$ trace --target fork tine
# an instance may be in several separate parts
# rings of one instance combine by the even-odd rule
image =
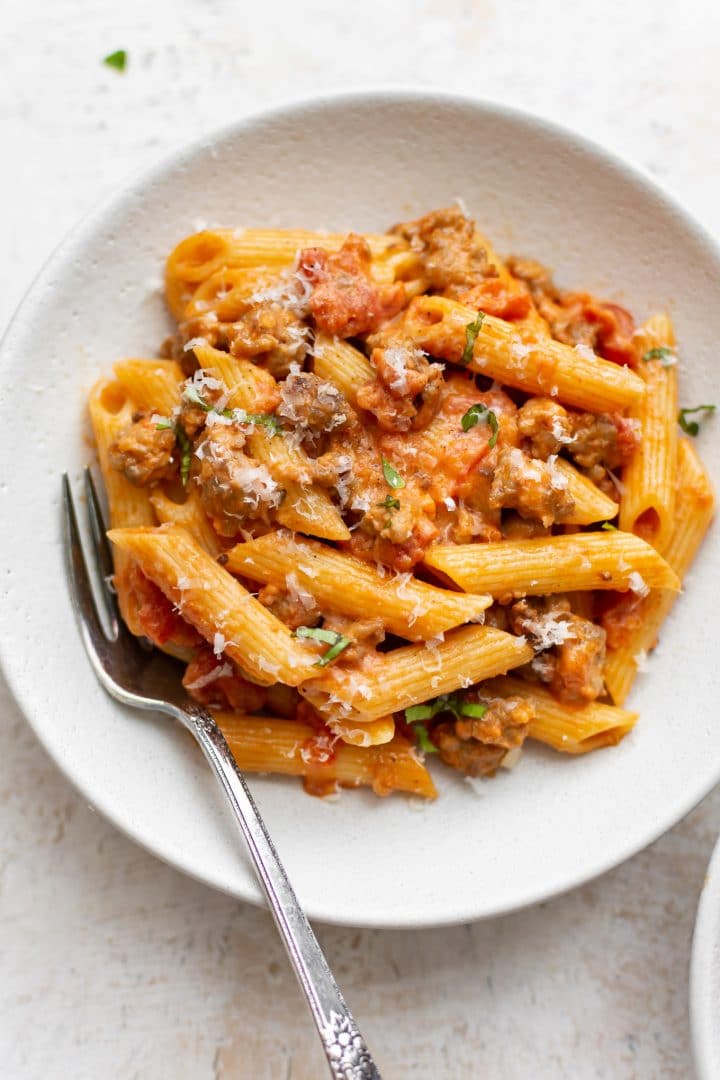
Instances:
[[[62,477],[63,504],[64,512],[66,565],[70,586],[71,597],[80,626],[83,640],[87,651],[96,666],[99,664],[98,650],[106,651],[103,647],[107,642],[96,607],[90,579],[82,547],[76,512],[68,475],[64,473]]]
[[[114,568],[111,547],[106,534],[106,527],[100,501],[91,469],[87,466],[84,471],[84,483],[87,500],[90,528],[100,581],[102,600],[111,629],[111,635],[114,640],[119,632],[119,617],[117,601],[111,582]]]

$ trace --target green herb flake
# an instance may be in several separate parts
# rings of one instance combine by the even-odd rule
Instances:
[[[384,477],[389,487],[395,490],[400,489],[405,487],[405,481],[390,463],[383,456],[381,459]]]
[[[485,316],[483,312],[479,311],[475,320],[467,325],[465,332],[466,336],[465,345],[460,362],[464,367],[468,365],[472,362],[475,342],[482,326]]]
[[[272,432],[273,435],[277,435],[281,431],[281,426],[280,422],[276,416],[269,414],[246,413],[243,421],[231,411],[228,413],[241,423],[248,423],[265,427]],[[223,410],[223,415],[227,414],[229,410]]]
[[[617,526],[608,521],[606,521],[600,526],[601,530],[606,531],[617,531]]]
[[[487,711],[487,706],[480,703],[466,701],[459,693],[442,695],[430,702],[410,707],[405,710],[405,720],[410,724],[431,719],[443,712],[451,712],[456,718],[465,717],[481,719]]]
[[[103,59],[103,63],[107,66],[121,73],[126,70],[127,62],[127,50],[121,49],[110,54]]]
[[[332,646],[316,662],[316,666],[326,666],[336,659],[347,647],[353,644],[352,640],[335,631],[319,628],[301,626],[292,632],[294,636],[319,641]]]
[[[174,428],[178,444],[181,451],[181,467],[180,472],[182,486],[186,486],[190,475],[192,456],[192,445],[184,430],[180,424],[176,424]]]
[[[466,412],[461,419],[461,425],[464,432],[467,432],[479,423],[484,422],[488,424],[492,433],[491,437],[488,442],[489,448],[494,448],[497,443],[499,430],[498,420],[496,414],[485,405],[478,403],[470,407]]]
[[[698,435],[700,430],[700,423],[703,419],[702,415],[698,420],[688,420],[687,417],[692,414],[701,413],[713,414],[716,410],[716,405],[702,405],[695,407],[679,409],[678,421],[681,428],[684,432],[694,437]]]
[[[172,420],[166,417],[161,417],[157,416],[156,419],[156,430],[167,430],[174,429],[175,426]]]
[[[213,406],[209,404],[203,399],[195,386],[191,384],[184,388],[182,396],[185,401],[195,405],[206,412],[213,411]]]
[[[424,723],[420,722],[414,722],[411,726],[416,738],[420,750],[428,754],[433,753],[437,753],[438,749],[432,741]]]
[[[400,500],[396,497],[389,494],[383,501],[376,504],[378,507],[389,510],[398,510],[401,506]]]
[[[467,702],[461,702],[458,708],[460,716],[479,719],[483,717],[487,711],[487,706],[479,703]]]
[[[663,346],[661,347],[654,347],[650,349],[643,355],[642,360],[646,362],[654,360],[659,360],[663,367],[669,367],[674,365],[678,361],[672,349],[668,347]]]

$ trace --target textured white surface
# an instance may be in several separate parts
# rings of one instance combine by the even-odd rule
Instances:
[[[717,99],[720,16],[710,3],[614,5],[576,4],[558,27],[533,3],[364,5],[362,16],[338,5],[308,3],[303,24],[294,8],[270,3],[252,11],[227,3],[125,4],[35,3],[0,18],[0,84],[5,142],[0,231],[7,252],[0,268],[1,323],[50,246],[126,170],[149,163],[165,148],[267,102],[334,86],[393,80],[466,90],[525,106],[575,126],[661,175],[708,226],[720,233],[720,213],[709,178],[717,173],[720,121],[705,103]],[[1,1057],[11,1077],[229,1077],[322,1076],[322,1065],[267,917],[191,883],[146,856],[87,810],[38,748],[11,704],[3,699],[4,752],[0,764],[0,796],[4,801],[0,891],[4,994]],[[482,925],[413,935],[321,929],[323,944],[387,1077],[526,1076],[683,1077],[689,1075],[686,1011],[687,956],[694,908],[720,814],[717,794],[654,848],[594,884],[533,911]],[[132,52],[126,76],[98,67],[97,58],[122,45]],[[281,40],[279,25],[290,11],[296,32]]]

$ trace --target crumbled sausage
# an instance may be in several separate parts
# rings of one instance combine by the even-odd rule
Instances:
[[[513,447],[505,447],[500,452],[492,483],[489,502],[491,507],[515,509],[521,516],[540,520],[543,525],[549,525],[568,516],[574,508],[574,501],[568,490],[567,479],[554,465],[530,458],[520,450]]]
[[[552,399],[538,397],[529,399],[520,409],[518,415],[518,430],[521,436],[528,441],[528,448],[533,457],[544,460],[565,450],[582,468],[593,469],[597,466],[607,469],[615,469],[629,463],[639,443],[639,426],[636,420],[617,413],[569,412]]]
[[[197,650],[192,660],[188,665],[182,680],[182,684],[191,696],[203,705],[240,711],[246,713],[253,713],[262,709],[266,702],[267,692],[264,688],[245,680],[229,660],[217,657],[209,647],[203,647]]]
[[[458,717],[452,720],[443,720],[432,728],[430,738],[438,748],[440,759],[452,767],[470,776],[493,775],[505,757],[508,751],[522,746],[535,712],[533,705],[522,697],[496,698],[483,698],[481,690],[467,696],[466,700],[487,706],[483,717]]]
[[[385,348],[375,348],[372,354],[372,362],[376,371],[376,378],[360,387],[356,398],[358,406],[374,414],[381,429],[390,432],[405,432],[425,428],[439,408],[443,388],[442,365],[430,363],[420,350],[399,346],[392,346]]]
[[[579,465],[586,469],[591,469],[599,465],[607,469],[615,469],[628,463],[639,444],[640,435],[638,422],[617,413],[609,414],[578,413],[569,415],[572,438],[566,449]]]
[[[635,359],[632,341],[634,322],[630,313],[619,305],[599,300],[587,292],[573,292],[560,290],[554,283],[551,273],[540,264],[530,259],[509,257],[508,265],[513,275],[527,284],[537,309],[549,325],[553,337],[569,345],[586,345],[605,358],[621,364],[633,364]]]
[[[344,396],[336,387],[311,373],[291,371],[280,387],[280,403],[277,410],[278,414],[291,422],[302,435],[312,438],[346,424],[349,416],[347,402]]]
[[[433,728],[431,739],[438,749],[440,759],[453,768],[471,777],[493,776],[501,764],[508,751],[500,746],[487,745],[473,740],[463,740],[457,735],[453,721],[443,721]]]
[[[516,697],[484,699],[481,690],[479,696],[470,694],[465,699],[486,705],[486,711],[482,717],[461,717],[455,720],[455,733],[463,740],[473,739],[483,743],[502,747],[509,749],[522,745],[527,735],[530,723],[534,717],[534,706],[526,699]]]
[[[573,613],[566,598],[555,596],[544,598],[529,598],[518,602],[511,607],[509,613],[509,623],[513,633],[525,635],[539,654],[531,664],[528,674],[548,684],[552,692],[562,701],[572,704],[584,704],[597,698],[604,690],[603,672],[606,650],[606,634],[602,627]]]
[[[261,588],[257,599],[293,631],[301,626],[315,626],[320,619],[321,613],[312,596],[299,589],[282,588],[271,583]]]
[[[110,447],[109,456],[111,466],[125,475],[129,481],[138,486],[149,486],[171,477],[177,471],[176,437],[172,428],[159,427],[157,421],[149,417],[142,417],[127,426],[118,436]]]
[[[529,450],[532,456],[546,461],[551,455],[556,455],[571,442],[572,436],[570,432],[571,426],[567,411],[560,404],[549,398],[535,397],[530,399],[519,409],[517,418],[519,434],[529,442]]]
[[[377,330],[384,321],[397,314],[406,303],[405,286],[401,283],[377,285],[370,278],[371,254],[366,241],[356,234],[350,234],[338,253],[332,254],[321,248],[308,248],[301,251],[298,258],[298,269],[313,286],[309,306],[317,327],[326,333],[345,338]]]
[[[226,345],[233,356],[251,358],[266,368],[274,377],[279,378],[287,374],[292,363],[302,361],[308,350],[308,329],[297,314],[276,302],[249,302],[246,310],[231,326]]]
[[[200,462],[195,478],[203,506],[217,531],[223,536],[235,536],[247,521],[267,519],[268,511],[280,504],[282,493],[264,464],[260,464],[244,454],[245,436],[237,426],[216,425],[207,430],[204,440],[200,443],[195,452]]]
[[[453,287],[468,287],[484,276],[488,268],[485,250],[475,235],[474,221],[466,218],[456,206],[431,212],[417,220],[397,225],[390,231],[403,237],[421,257],[423,276],[427,279],[429,287],[439,290],[447,290]]]

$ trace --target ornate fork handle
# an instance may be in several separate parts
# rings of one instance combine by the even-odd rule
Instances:
[[[312,929],[300,906],[246,783],[234,760],[224,737],[211,715],[200,706],[191,703],[184,709],[178,708],[178,715],[184,725],[195,737],[225,790],[249,849],[259,879],[262,885],[296,975],[304,992],[324,1047],[332,1076],[338,1080],[381,1080],[380,1074],[335,981]]]

